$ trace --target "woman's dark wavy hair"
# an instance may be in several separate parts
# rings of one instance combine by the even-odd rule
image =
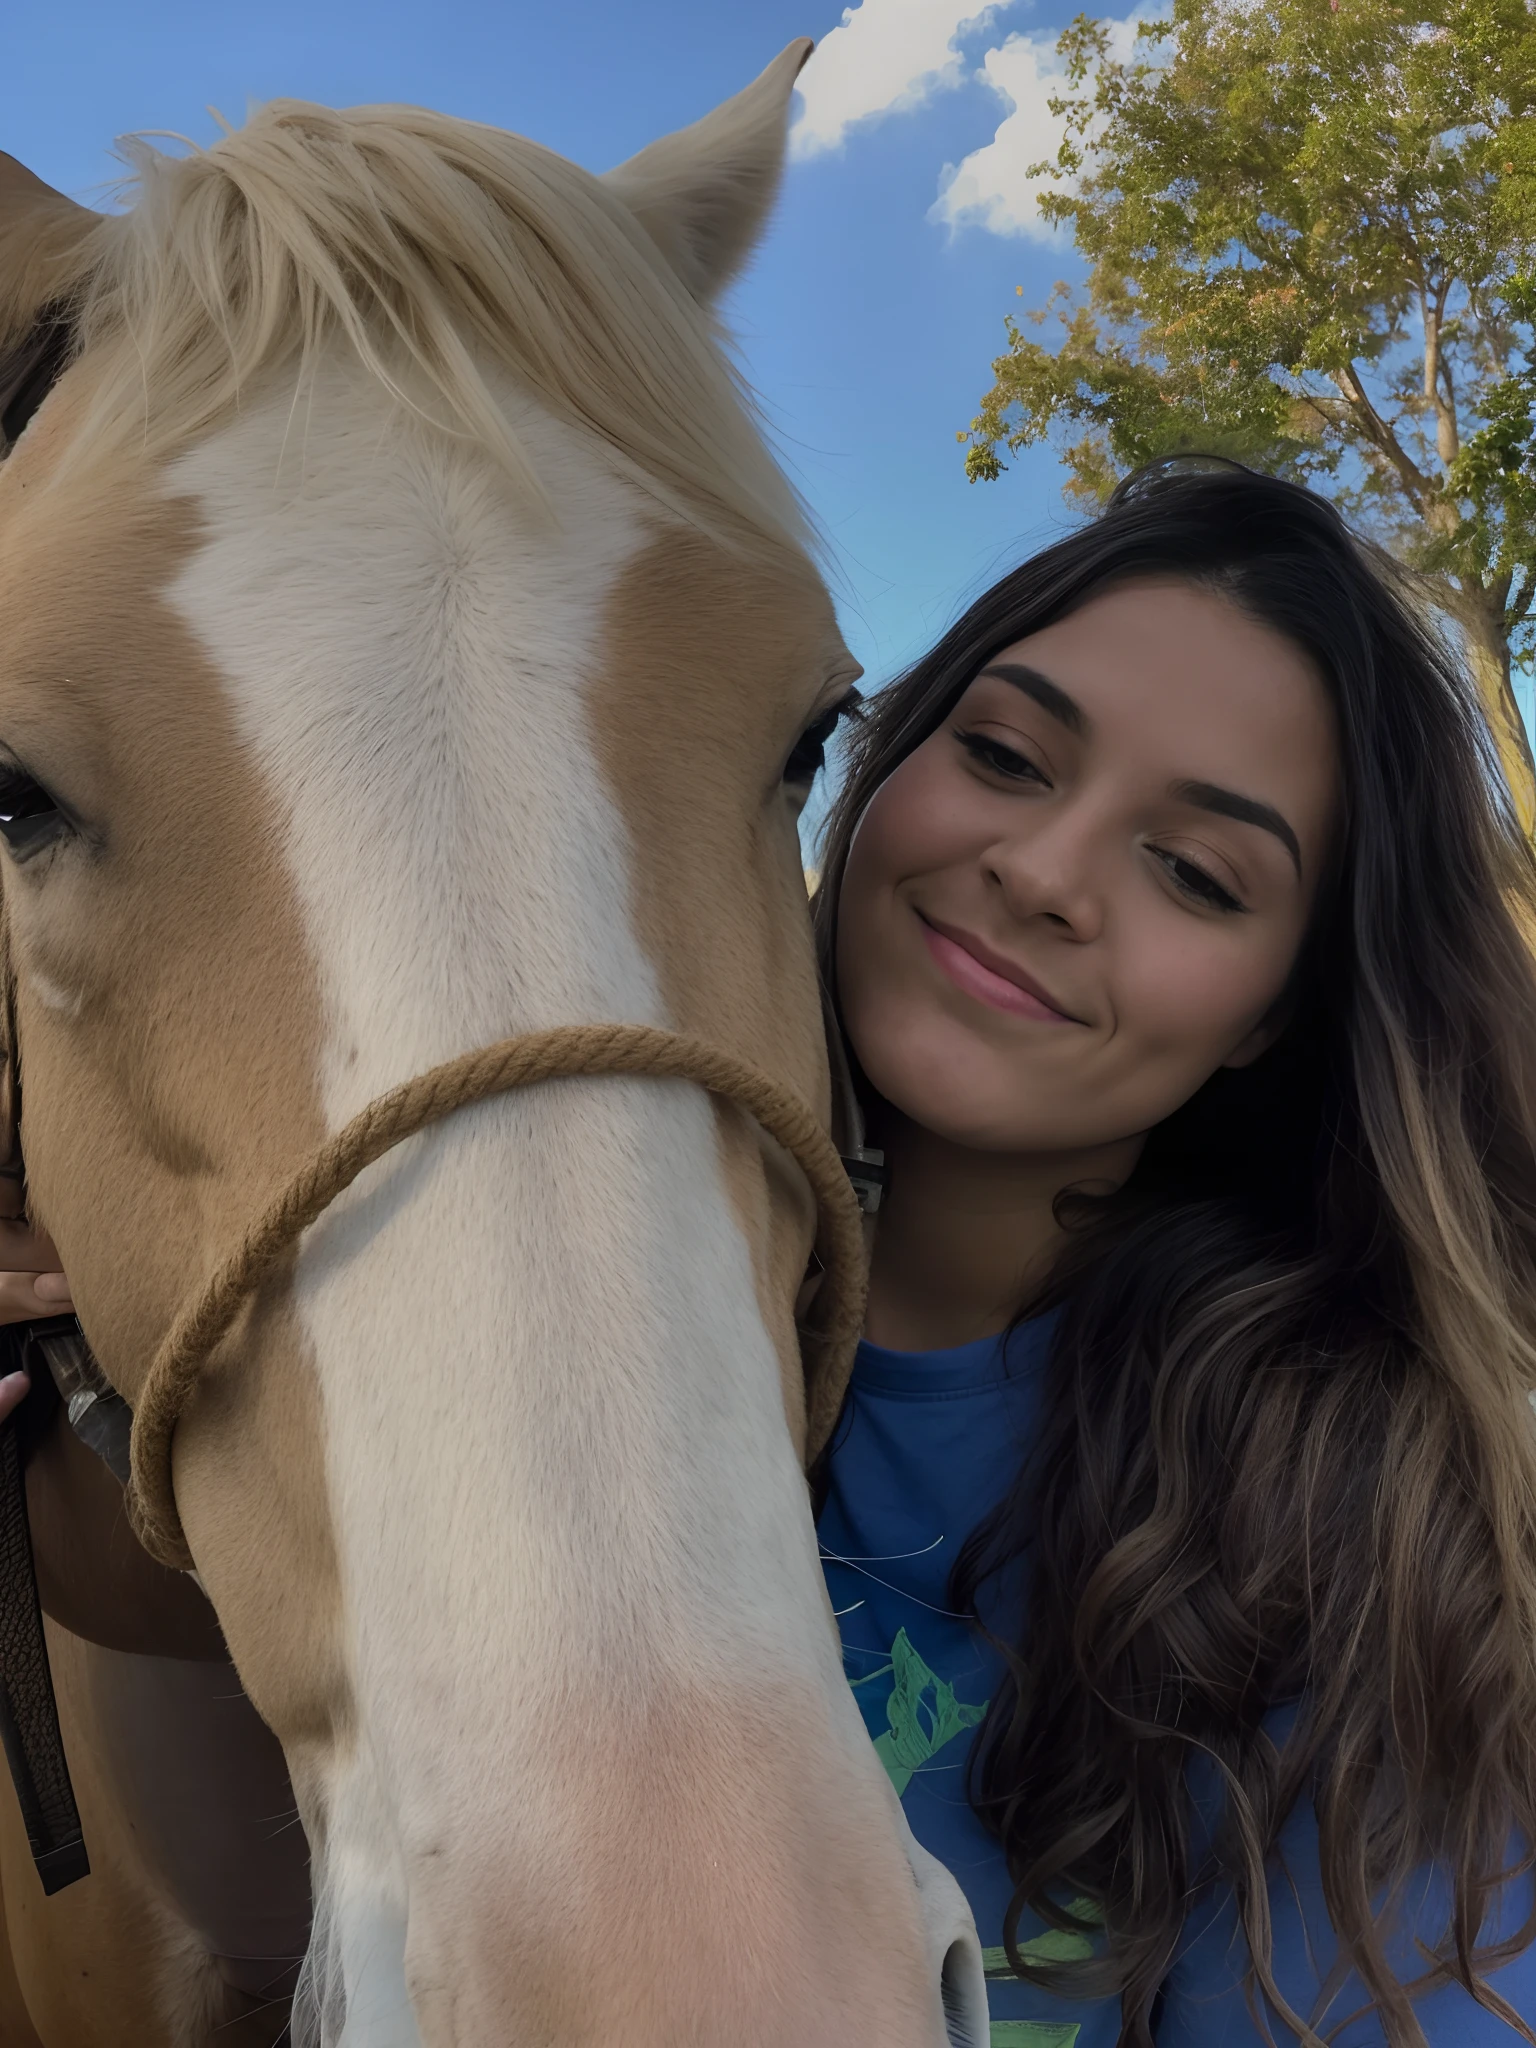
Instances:
[[[1179,578],[1220,595],[1309,654],[1335,706],[1345,792],[1341,858],[1294,981],[1294,1016],[1274,1049],[1245,1071],[1222,1070],[1151,1135],[1133,1179],[1109,1201],[1066,1203],[1067,1249],[1046,1298],[1063,1306],[1042,1438],[1012,1496],[965,1548],[953,1591],[963,1605],[1011,1559],[1027,1563],[1030,1609],[972,1757],[972,1802],[1003,1842],[1015,1888],[1005,1934],[1015,1970],[1075,1995],[1120,1993],[1123,2048],[1152,2048],[1155,2004],[1193,1903],[1213,1884],[1230,1886],[1251,1959],[1250,1996],[1315,2044],[1273,1980],[1267,1882],[1285,1817],[1303,1794],[1316,1802],[1325,1900],[1347,1965],[1357,1970],[1393,2048],[1424,2041],[1385,1949],[1394,1903],[1425,1859],[1440,1858],[1454,1891],[1445,1941],[1411,1989],[1453,1979],[1536,2043],[1485,1978],[1536,1933],[1536,1915],[1482,1942],[1496,1890],[1536,1844],[1536,1212],[1536,867],[1511,808],[1473,688],[1403,577],[1311,492],[1228,464],[1184,459],[1133,475],[1094,522],[1004,576],[871,710],[851,739],[851,768],[830,820],[815,916],[830,988],[840,883],[858,819],[891,770],[939,727],[968,683],[995,654],[1128,577]],[[1093,1962],[1040,1964],[1016,1952],[1020,1912],[1070,1926],[1062,1901],[1083,1895],[1101,1910],[1109,1935]],[[1276,1703],[1296,1703],[1287,1732],[1272,1737]]]

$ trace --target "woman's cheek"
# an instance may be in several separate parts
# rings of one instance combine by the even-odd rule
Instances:
[[[1267,948],[1255,953],[1222,943],[1180,943],[1163,934],[1162,943],[1140,948],[1120,979],[1117,1004],[1123,1042],[1150,1078],[1155,1074],[1164,1078],[1163,1092],[1184,1090],[1159,1113],[1169,1115],[1236,1051],[1267,1015],[1284,986],[1289,961]],[[1224,942],[1227,934],[1198,927],[1192,938]]]
[[[870,1020],[863,1041],[850,1033],[861,1068],[878,1093],[911,1121],[947,1140],[985,1150],[1051,1142],[1054,1116],[1041,1114],[1044,1102],[1060,1100],[1057,1088],[1045,1089],[1033,1064],[980,1041],[959,1023],[930,1008],[914,1007]]]
[[[943,1019],[912,985],[912,980],[866,926],[856,941],[840,946],[839,992],[844,1025],[855,1057],[874,1086],[909,1112],[912,1106],[899,1100],[913,1076],[932,1070],[936,1056],[936,1040],[943,1035]]]

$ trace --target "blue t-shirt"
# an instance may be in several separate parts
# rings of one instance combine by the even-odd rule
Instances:
[[[993,2048],[1114,2048],[1120,2025],[1119,2000],[1069,2001],[1011,1976],[1001,1950],[1003,1917],[1013,1891],[1000,1845],[978,1822],[966,1797],[966,1766],[974,1733],[1000,1671],[995,1651],[948,1604],[948,1578],[965,1538],[1008,1492],[1033,1441],[1055,1318],[1042,1317],[1007,1334],[944,1351],[902,1354],[863,1343],[829,1461],[829,1490],[819,1524],[824,1570],[842,1634],[847,1675],[915,1836],[952,1871],[971,1904],[988,1967]],[[1357,1978],[1348,1977],[1321,2014],[1315,2008],[1338,1949],[1322,1901],[1316,1818],[1302,1802],[1282,1830],[1283,1866],[1270,1885],[1275,1979],[1290,2004],[1343,2048],[1376,2048],[1386,2037],[1373,2013],[1336,2028],[1366,2002]],[[1245,1957],[1230,1898],[1216,1897],[1195,1910],[1165,1986],[1155,2030],[1159,2048],[1255,2048],[1264,2038],[1247,2010]],[[1515,2048],[1517,2033],[1452,1984],[1415,2001],[1429,2048]],[[1438,1945],[1448,1926],[1449,1889],[1438,1872],[1426,1872],[1415,1910],[1388,1948],[1405,1982],[1422,1973],[1413,1938]],[[1536,2018],[1535,1944],[1489,1980],[1528,2024]],[[1020,1947],[1041,1957],[1068,1958],[1089,1953],[1088,1938],[1051,1930],[1026,1915],[1019,1930]],[[983,1595],[982,1616],[1004,1636],[1015,1632],[1023,1580],[992,1584]],[[1485,1941],[1515,1930],[1531,1907],[1532,1879],[1510,1883]],[[1272,2019],[1277,2048],[1297,2038]]]

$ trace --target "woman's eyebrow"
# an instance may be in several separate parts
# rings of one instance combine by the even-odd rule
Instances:
[[[1300,880],[1302,869],[1299,841],[1288,821],[1272,806],[1215,785],[1197,781],[1175,783],[1170,793],[1176,798],[1214,814],[1257,826],[1271,833],[1286,848]],[[1024,664],[999,661],[980,671],[980,677],[996,677],[1019,689],[1076,736],[1083,737],[1092,732],[1092,721],[1076,700],[1040,672]]]
[[[1299,843],[1296,834],[1281,813],[1270,805],[1204,782],[1185,781],[1174,784],[1170,792],[1175,799],[1189,803],[1208,812],[1260,827],[1279,839],[1289,853],[1299,880],[1302,872]]]
[[[1092,729],[1092,721],[1079,704],[1057,685],[1031,667],[1014,663],[995,663],[982,670],[981,676],[997,677],[1013,685],[1034,700],[1039,706],[1076,736],[1086,736]]]

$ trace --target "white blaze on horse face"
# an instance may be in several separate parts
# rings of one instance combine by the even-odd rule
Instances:
[[[844,1682],[747,1246],[728,1200],[708,1100],[683,1083],[558,1083],[467,1110],[384,1159],[309,1233],[293,1294],[316,1361],[349,1644],[355,1742],[326,1765],[320,1973],[345,1992],[321,2031],[352,2048],[576,2036],[625,2015],[626,2041],[738,2039],[748,2011],[764,2044],[865,2040],[929,2048],[939,2039],[937,1987],[921,1965],[918,1908],[867,1739]],[[554,499],[559,526],[540,523],[478,450],[422,428],[360,370],[326,366],[308,403],[261,402],[174,467],[171,487],[198,500],[207,540],[171,595],[223,675],[271,798],[320,972],[329,1033],[317,1052],[326,1116],[336,1128],[382,1089],[455,1053],[514,1031],[589,1019],[669,1023],[629,918],[625,827],[595,765],[586,711],[607,588],[654,531],[655,514],[575,435],[509,392],[506,404]]]

